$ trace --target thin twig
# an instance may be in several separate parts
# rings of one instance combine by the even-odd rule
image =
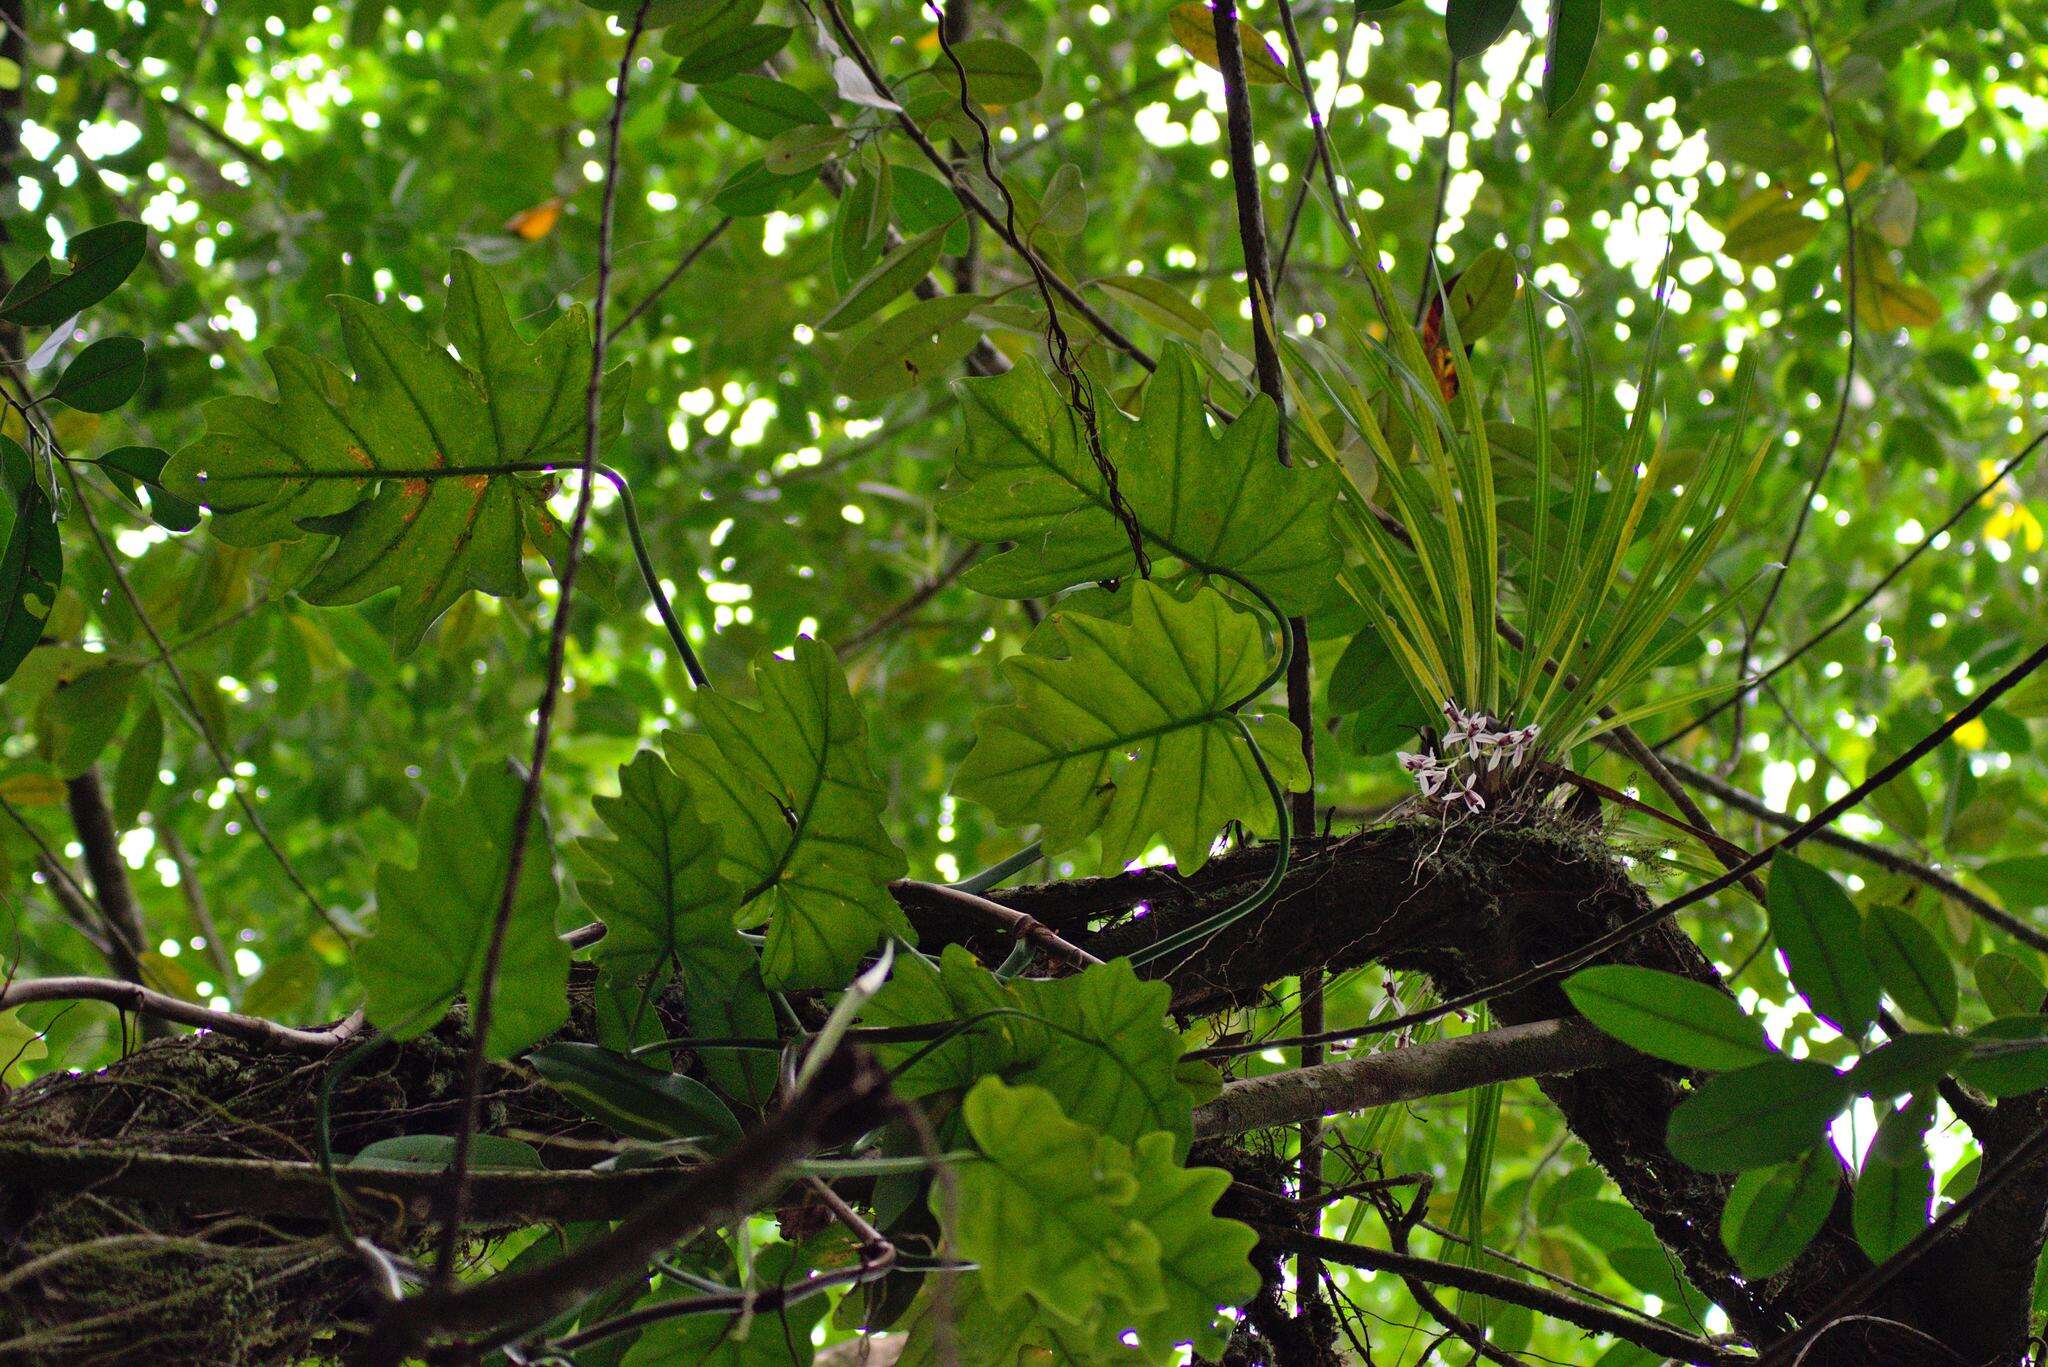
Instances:
[[[449,1202],[438,1251],[437,1285],[444,1290],[452,1283],[467,1197],[467,1181],[479,1106],[496,981],[524,867],[527,840],[538,810],[553,721],[565,671],[566,639],[593,491],[601,424],[607,313],[612,267],[612,242],[623,117],[627,106],[633,60],[652,0],[641,0],[626,38],[618,68],[609,121],[607,157],[598,241],[599,262],[593,309],[592,352],[585,397],[584,441],[579,466],[580,479],[551,631],[546,679],[538,710],[531,760],[510,832],[505,874],[472,1005],[471,1039],[465,1067],[462,1115],[449,1174]]]
[[[1069,942],[1031,916],[983,897],[946,885],[901,880],[890,885],[892,892],[899,890],[927,899],[970,911],[1004,926],[1014,935],[1020,935],[1052,953],[1080,967],[1100,966],[1103,960]]]
[[[632,307],[626,314],[608,333],[607,341],[613,341],[654,304],[691,268],[699,258],[735,221],[730,215],[720,220],[686,251],[675,267],[645,296]]]
[[[1744,690],[1761,688],[1857,616],[1921,556],[1954,527],[2048,441],[2048,429],[2034,436],[2020,451],[1998,467],[1994,474],[1963,501],[1937,526],[1927,533],[1851,604],[1760,675],[1744,682],[1738,691],[1656,742],[1651,748],[1661,751],[1697,730],[1734,705]]]
[[[1858,234],[1850,184],[1833,105],[1826,64],[1818,45],[1809,6],[1802,0],[1795,6],[1813,63],[1813,73],[1842,202],[1842,219],[1845,232],[1844,279],[1844,325],[1846,329],[1845,371],[1830,435],[1797,510],[1794,525],[1758,611],[1748,625],[1737,664],[1738,675],[1747,673],[1754,657],[1755,644],[1762,635],[1809,522],[1815,499],[1842,445],[1856,378],[1859,338],[1857,319]],[[1736,736],[1741,735],[1742,700],[1748,690],[1740,689],[1734,696]]]
[[[1317,1237],[1275,1225],[1255,1224],[1262,1237],[1273,1245],[1291,1249],[1313,1247],[1325,1261],[1370,1271],[1384,1272],[1478,1294],[1528,1308],[1583,1329],[1619,1338],[1682,1362],[1714,1367],[1734,1361],[1733,1357],[1713,1343],[1665,1326],[1651,1323],[1546,1287],[1536,1286],[1485,1269]]]
[[[316,895],[292,863],[251,800],[247,786],[209,722],[188,677],[173,657],[174,653],[150,617],[83,491],[74,467],[66,463],[65,472],[71,482],[80,516],[136,620],[148,635],[199,736],[229,782],[234,798],[251,828],[304,900],[337,934],[347,938],[352,929]]]
[[[849,658],[873,642],[886,636],[959,578],[972,564],[981,552],[981,545],[971,545],[958,553],[935,574],[919,586],[902,601],[838,644],[834,649],[841,659]]]

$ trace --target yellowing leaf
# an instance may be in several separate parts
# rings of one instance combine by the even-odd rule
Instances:
[[[1944,316],[1938,298],[1925,287],[1901,280],[1883,243],[1866,239],[1859,243],[1857,267],[1857,315],[1866,326],[1881,330],[1934,326]]]
[[[1213,12],[1207,4],[1192,0],[1175,8],[1170,14],[1170,26],[1175,42],[1199,62],[1221,69],[1215,34]],[[1266,39],[1256,28],[1240,20],[1237,27],[1247,82],[1251,84],[1292,84],[1291,78]]]
[[[1816,237],[1822,223],[1802,213],[1804,201],[1776,187],[1760,190],[1744,199],[1725,225],[1724,253],[1746,266],[1759,267],[1800,251]]]
[[[516,213],[505,224],[505,230],[526,241],[537,241],[546,237],[555,229],[563,213],[565,201],[557,195]]]
[[[65,802],[66,792],[64,783],[50,774],[24,773],[0,779],[0,797],[17,806],[52,806]]]

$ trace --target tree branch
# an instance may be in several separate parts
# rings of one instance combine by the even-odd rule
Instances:
[[[362,1013],[358,1011],[334,1026],[309,1030],[281,1025],[263,1018],[218,1011],[149,989],[138,982],[82,977],[62,976],[16,981],[0,987],[0,1010],[38,1002],[90,1000],[104,1002],[139,1016],[191,1026],[260,1045],[302,1052],[324,1053],[356,1037],[363,1027]]]
[[[1196,1138],[1212,1138],[1295,1123],[1303,1120],[1464,1091],[1475,1086],[1621,1064],[1641,1057],[1634,1050],[1582,1020],[1564,1019],[1514,1025],[1229,1083],[1217,1097],[1195,1109]]]
[[[1304,1234],[1278,1226],[1258,1224],[1261,1236],[1278,1246],[1297,1251],[1312,1249],[1326,1262],[1400,1276],[1486,1296],[1534,1310],[1586,1330],[1631,1342],[1664,1356],[1701,1367],[1719,1367],[1740,1360],[1704,1339],[1655,1325],[1558,1292],[1486,1270]]]

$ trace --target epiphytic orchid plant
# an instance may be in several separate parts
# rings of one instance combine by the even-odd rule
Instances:
[[[1308,402],[1301,405],[1310,436],[1347,480],[1335,522],[1351,556],[1339,579],[1383,637],[1417,695],[1440,709],[1449,724],[1440,742],[1402,760],[1427,800],[1475,812],[1520,788],[1548,754],[1563,753],[1619,725],[1692,701],[1703,691],[1666,690],[1640,703],[1640,686],[1722,602],[1675,626],[1683,605],[1759,468],[1765,447],[1744,456],[1730,435],[1718,435],[1680,484],[1660,433],[1653,434],[1661,306],[1652,325],[1626,430],[1604,448],[1595,441],[1594,384],[1573,324],[1581,412],[1573,451],[1562,453],[1552,429],[1544,335],[1533,288],[1521,291],[1532,400],[1530,519],[1525,543],[1502,536],[1495,445],[1452,307],[1443,308],[1441,346],[1432,350],[1399,306],[1373,253],[1353,253],[1371,290],[1377,327],[1338,322],[1350,345],[1345,358],[1312,343],[1293,343],[1295,377],[1308,377],[1371,457],[1369,476],[1338,452],[1352,437],[1325,429]]]

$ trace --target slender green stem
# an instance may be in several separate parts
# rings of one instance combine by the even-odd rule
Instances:
[[[708,677],[688,640],[652,562],[645,540],[636,502],[625,478],[611,467],[600,465],[595,471],[610,482],[618,493],[633,552],[643,579],[672,642],[694,687],[702,691],[710,688]]]
[[[1234,714],[1230,717],[1248,748],[1273,801],[1277,820],[1276,857],[1267,877],[1258,889],[1228,908],[1130,955],[1131,963],[1141,966],[1204,940],[1272,902],[1289,871],[1292,834],[1292,821],[1287,797],[1244,720]]]

